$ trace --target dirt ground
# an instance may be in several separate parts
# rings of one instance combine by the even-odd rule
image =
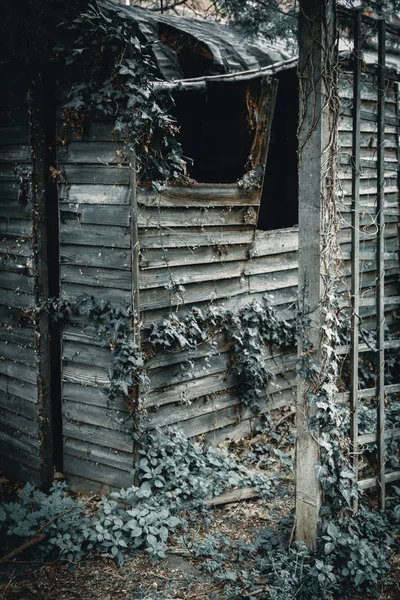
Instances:
[[[28,557],[23,554],[19,555],[20,560],[0,565],[0,600],[194,600],[225,600],[224,587],[227,582],[218,582],[201,567],[204,558],[196,556],[190,544],[190,540],[203,540],[209,533],[225,535],[230,538],[235,546],[238,541],[249,542],[255,540],[256,532],[268,526],[274,527],[281,517],[289,515],[294,508],[294,478],[288,466],[272,458],[272,468],[283,477],[274,497],[264,502],[257,498],[221,505],[212,509],[211,525],[201,519],[189,521],[188,529],[184,533],[174,534],[169,540],[167,558],[154,565],[150,556],[143,552],[125,562],[124,567],[118,567],[110,557],[91,557],[81,561],[73,571],[67,564],[61,561],[43,565],[27,561]],[[392,558],[395,582],[388,585],[383,585],[379,598],[383,600],[400,600],[400,554]],[[11,497],[18,489],[18,483],[8,482],[6,487]],[[234,449],[237,457],[247,453],[246,443]],[[356,597],[352,600],[371,600],[364,596]]]

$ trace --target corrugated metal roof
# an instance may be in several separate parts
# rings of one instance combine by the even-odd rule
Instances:
[[[179,58],[183,48],[193,53],[193,62],[197,56],[204,58],[200,64],[204,67],[204,71],[196,76],[235,73],[262,68],[285,60],[291,57],[283,50],[281,44],[275,46],[247,38],[240,32],[232,26],[217,23],[161,14],[137,7],[116,5],[110,0],[103,0],[98,3],[108,9],[116,11],[125,18],[135,21],[142,35],[151,47],[162,78],[169,81],[187,78],[189,74],[184,72],[184,68]]]

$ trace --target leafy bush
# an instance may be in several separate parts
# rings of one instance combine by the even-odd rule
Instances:
[[[36,490],[28,483],[15,503],[4,504],[0,510],[0,529],[7,535],[31,539],[43,525],[50,522],[46,529],[46,543],[41,547],[47,553],[57,553],[72,562],[79,560],[88,550],[110,554],[119,564],[123,564],[126,552],[144,549],[156,559],[164,557],[169,534],[185,524],[180,515],[183,509],[206,510],[207,505],[204,501],[227,489],[240,485],[252,485],[264,496],[272,495],[272,485],[270,479],[258,471],[250,471],[238,463],[225,452],[212,447],[205,447],[188,439],[180,432],[168,430],[148,434],[135,471],[138,485],[112,493],[109,498],[103,496],[96,516],[85,514],[85,507],[66,495],[66,484],[54,484],[48,495]]]
[[[217,333],[225,333],[234,343],[231,369],[237,379],[238,390],[243,402],[257,414],[260,412],[260,403],[265,397],[265,386],[275,377],[265,364],[265,348],[274,346],[284,349],[295,347],[295,325],[278,318],[275,310],[270,304],[266,295],[260,303],[256,301],[238,310],[227,310],[216,307],[203,311],[195,307],[184,317],[180,319],[174,314],[154,326],[148,340],[155,349],[163,348],[169,350],[196,349],[198,345],[215,338]]]
[[[28,539],[34,538],[42,530],[46,537],[46,543],[41,544],[40,549],[47,554],[57,553],[72,562],[80,559],[84,552],[83,548],[86,532],[90,522],[84,513],[84,506],[76,502],[66,494],[66,484],[57,482],[51,487],[49,495],[37,490],[32,485],[27,484],[19,495],[17,502],[0,504],[0,531],[4,536]]]
[[[201,542],[194,541],[190,546],[195,556],[206,559],[201,567],[220,582],[225,581],[225,595],[230,600],[238,600],[244,597],[265,600],[321,600],[335,598],[340,589],[340,598],[353,596],[355,592],[375,595],[380,588],[381,580],[386,579],[390,571],[389,560],[395,542],[388,532],[392,526],[385,516],[362,508],[356,517],[345,517],[323,524],[318,542],[317,550],[314,554],[301,544],[290,544],[294,521],[287,517],[282,518],[274,530],[268,527],[258,532],[254,541],[249,543],[238,543],[218,533],[209,535]]]

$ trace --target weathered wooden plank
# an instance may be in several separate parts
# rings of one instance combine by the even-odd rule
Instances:
[[[30,158],[30,149],[29,145],[23,144],[2,144],[0,147],[0,162],[5,162],[19,164],[23,162],[29,162]]]
[[[32,220],[24,219],[16,219],[0,218],[0,235],[20,237],[24,238],[28,238],[32,235],[33,231],[33,225]]]
[[[372,166],[376,160],[377,152],[377,148],[372,146],[367,146],[365,147],[361,147],[360,150],[361,165]],[[396,146],[395,146],[385,148],[384,157],[385,155],[385,168],[389,170],[389,163],[393,163],[396,162],[396,154],[397,156]],[[347,164],[347,161],[342,158],[347,156],[347,155],[351,154],[351,147],[341,146],[340,145],[339,150],[340,163]]]
[[[38,456],[38,442],[37,438],[28,436],[20,432],[17,434],[15,430],[11,429],[6,429],[0,425],[0,438],[4,444],[8,446],[12,450],[13,448],[17,448],[25,452],[34,456]]]
[[[93,481],[95,485],[94,490],[100,490],[107,486],[107,485],[120,488],[126,488],[132,485],[133,481],[133,477],[125,471],[116,468],[86,460],[82,458],[77,458],[66,454],[64,458],[64,471],[67,477],[67,483],[69,475],[75,475],[83,478],[86,480]]]
[[[26,347],[33,348],[35,343],[34,337],[35,335],[35,331],[33,327],[24,327],[16,325],[12,327],[7,326],[7,327],[0,325],[0,340],[7,342],[11,342],[15,344],[20,344]]]
[[[213,374],[226,372],[228,368],[230,360],[230,352],[214,355],[211,362],[208,357],[194,358],[191,366],[185,365],[183,362],[153,369],[149,372],[150,384],[150,390],[154,390],[168,386],[172,386],[185,382],[192,382],[196,379]]]
[[[239,405],[243,402],[235,392],[235,388],[233,388],[227,393],[225,392],[202,396],[193,400],[190,404],[180,404],[174,403],[161,406],[155,413],[149,412],[149,417],[148,428],[154,428],[175,425],[179,428],[184,428],[184,421],[203,415],[214,413],[214,414],[223,409]],[[295,384],[295,373],[291,372],[290,377],[285,379],[281,377],[276,380],[273,385],[267,386],[264,407],[265,412],[268,404],[268,411],[276,403],[281,401],[282,392],[294,388]],[[285,404],[287,401],[287,395],[285,395]],[[290,395],[291,401],[295,399]]]
[[[0,199],[0,220],[3,221],[6,219],[18,219],[28,221],[32,218],[32,212],[33,206],[30,204],[19,204],[13,200],[6,200]]]
[[[27,257],[21,256],[12,255],[8,255],[0,253],[0,271],[13,272],[21,276],[25,276],[31,279],[34,275],[33,264],[31,259],[27,259]]]
[[[216,263],[201,265],[192,265],[189,267],[174,267],[165,269],[153,269],[139,272],[139,284],[141,290],[162,287],[172,287],[175,285],[184,285],[202,282],[213,281],[217,278],[221,280],[237,278],[241,277],[244,272],[246,265],[245,261],[241,262],[228,262],[220,264]]]
[[[377,176],[376,178],[376,171],[374,176],[365,177],[360,176],[360,189],[363,193],[360,195],[376,195],[376,184]],[[397,180],[394,172],[389,171],[385,173],[384,181],[385,189],[390,195],[390,193],[394,194],[398,188],[397,187]],[[345,192],[344,195],[351,195],[351,183],[352,179],[349,177],[345,178],[343,177],[340,182],[339,187],[341,193]],[[365,202],[365,197],[361,199]]]
[[[376,104],[372,103],[368,105],[364,102],[363,104],[364,110],[361,111],[361,122],[365,121],[369,121],[376,124],[377,122],[377,115]],[[388,110],[385,116],[385,124],[394,126],[398,126],[398,117],[394,113],[388,114]],[[352,110],[351,105],[346,104],[342,101],[340,108],[340,114],[350,117],[352,116]]]
[[[75,220],[85,224],[120,226],[126,227],[129,226],[130,218],[129,207],[125,205],[79,205],[67,203],[60,203],[60,216],[61,222],[71,221]]]
[[[148,359],[146,367],[150,376],[153,369],[164,367],[169,367],[181,363],[186,363],[193,358],[194,354],[196,359],[208,357],[211,358],[222,353],[227,352],[232,348],[234,341],[224,334],[216,334],[212,341],[199,344],[194,353],[193,349],[180,349],[167,351],[159,350],[155,350],[150,344],[146,343],[146,336],[143,336],[144,340],[144,346],[147,353],[156,352]]]
[[[249,253],[249,245],[226,245],[224,246],[203,246],[196,248],[142,248],[140,252],[140,270],[189,265],[217,263],[221,264],[231,261],[248,259]]]
[[[70,363],[85,364],[91,366],[96,366],[96,368],[100,367],[106,369],[110,369],[112,362],[112,353],[108,348],[90,345],[86,343],[79,343],[75,341],[69,341],[63,338],[62,358]]]
[[[123,185],[79,184],[71,184],[67,186],[61,185],[59,191],[59,196],[62,201],[70,204],[117,205],[125,205],[129,204],[129,186]]]
[[[77,342],[85,345],[94,346],[105,347],[105,334],[98,330],[96,325],[92,323],[81,325],[69,324],[64,324],[62,333],[63,341]]]
[[[66,439],[63,446],[65,454],[69,455],[76,458],[80,458],[89,461],[89,463],[94,463],[93,467],[97,466],[97,464],[105,465],[131,473],[133,466],[133,457],[132,453],[123,453],[114,449],[109,449],[101,445],[70,439]]]
[[[0,270],[0,288],[12,290],[15,292],[23,292],[27,294],[33,294],[34,290],[34,280],[32,276],[28,276],[24,273]]]
[[[87,165],[81,164],[78,165],[68,164],[63,165],[66,181],[70,184],[95,184],[100,185],[104,184],[109,185],[129,185],[129,170],[128,166],[111,166],[100,164]]]
[[[26,294],[19,291],[14,291],[2,288],[1,294],[0,301],[2,305],[7,307],[10,309],[14,308],[19,309],[28,310],[33,308],[35,303],[33,296],[30,294]]]
[[[249,244],[253,241],[254,235],[253,228],[244,226],[235,228],[225,227],[224,228],[212,227],[196,229],[196,228],[183,229],[172,233],[169,229],[163,230],[156,229],[140,230],[139,232],[140,246],[146,248],[188,248],[202,246],[212,246],[240,244]]]
[[[339,136],[343,132],[351,132],[353,129],[353,122],[351,116],[342,114],[339,118],[339,122],[338,126]],[[364,134],[367,133],[377,133],[377,124],[370,121],[366,121],[361,119],[360,124],[360,132]],[[385,124],[385,134],[392,134],[396,133],[396,125],[392,124]]]
[[[21,398],[30,402],[35,403],[37,402],[37,389],[36,385],[22,381],[16,379],[12,377],[8,377],[0,373],[0,390],[6,394],[10,394],[19,398]]]
[[[117,431],[123,433],[125,425],[126,413],[119,414],[113,410],[83,403],[69,402],[63,402],[63,419],[76,422],[76,423],[87,424],[100,427],[105,430]]]
[[[64,438],[69,438],[95,443],[101,440],[102,445],[116,450],[120,450],[128,453],[133,451],[133,447],[132,434],[114,430],[107,429],[101,426],[97,426],[93,424],[84,424],[71,421],[66,421],[63,425]]]
[[[3,239],[0,239],[0,254],[3,254],[19,256],[24,256],[32,258],[33,254],[32,242],[29,240],[27,241],[18,239],[7,238]]]
[[[296,301],[297,295],[297,285],[287,288],[285,288],[266,293],[262,290],[259,292],[250,295],[246,292],[241,295],[234,295],[229,298],[222,298],[213,300],[213,305],[221,306],[225,309],[230,309],[232,310],[242,308],[250,304],[254,300],[261,301],[266,294],[272,306],[276,307],[282,318],[292,318],[292,309],[289,307]],[[154,324],[169,316],[171,310],[170,306],[156,309],[152,309],[145,311],[141,314],[143,326],[150,327]],[[184,306],[181,310],[185,312],[191,309],[192,305],[205,311],[210,305],[210,300],[200,301],[194,297],[191,302],[186,302]],[[145,290],[140,295],[146,294]]]
[[[218,373],[200,378],[193,381],[189,381],[177,384],[167,389],[160,391],[149,392],[144,400],[144,405],[146,408],[154,406],[161,406],[165,404],[180,402],[182,403],[189,402],[197,398],[225,390],[227,390],[235,386],[237,382],[235,377],[229,373]]]
[[[36,349],[21,345],[15,344],[10,342],[6,342],[1,344],[2,359],[12,362],[25,364],[34,367],[36,364]]]
[[[377,78],[374,83],[374,81],[366,81],[363,77],[360,91],[361,99],[362,101],[366,100],[376,102],[377,96]],[[342,78],[339,88],[339,98],[353,99],[353,83],[346,80]],[[387,94],[385,101],[386,107],[390,104],[394,104],[396,102],[396,98],[393,86],[387,86]]]
[[[20,125],[12,124],[6,125],[0,124],[0,138],[5,145],[10,144],[25,144],[25,145],[29,143],[29,137],[30,133],[28,120],[25,124],[18,124]]]
[[[10,172],[10,176],[11,180],[9,181],[0,181],[0,198],[3,200],[9,200],[10,202],[6,203],[10,206],[14,204],[18,199],[19,186],[16,180],[15,174],[13,168]],[[0,168],[3,172],[3,164]]]
[[[38,423],[31,419],[27,418],[23,415],[12,412],[3,406],[1,412],[2,413],[1,422],[3,427],[11,428],[17,432],[21,432],[33,437],[38,438]]]
[[[31,466],[27,466],[25,465],[17,459],[10,458],[0,454],[0,469],[5,473],[12,474],[13,477],[22,481],[28,481],[32,482],[34,486],[39,486],[41,481],[41,477],[40,472]]]
[[[108,166],[120,164],[126,162],[127,150],[124,151],[123,144],[116,142],[80,142],[71,141],[63,147],[58,147],[58,160],[61,165],[65,163],[76,163],[93,164],[106,163]]]
[[[17,396],[13,396],[11,393],[0,390],[0,403],[1,411],[5,409],[14,414],[23,416],[25,418],[34,421],[37,414],[37,404],[23,399]]]
[[[236,184],[207,184],[194,184],[186,187],[182,186],[163,186],[159,192],[150,187],[138,187],[138,205],[161,207],[203,207],[224,206],[228,207],[241,206],[259,206],[259,192],[256,190],[245,190]]]
[[[124,139],[124,134],[120,131],[115,130],[114,126],[116,122],[112,120],[106,121],[101,121],[97,120],[95,121],[91,121],[87,129],[85,129],[81,138],[82,142],[94,141],[99,142],[119,142]]]
[[[101,246],[97,246],[71,245],[63,243],[60,248],[60,256],[61,264],[68,265],[76,265],[92,267],[120,269],[130,269],[130,253],[128,249],[109,248]]]
[[[117,290],[131,290],[131,276],[129,270],[99,268],[86,266],[78,266],[61,264],[60,269],[60,278],[62,286],[68,283],[95,286],[106,287],[111,287]],[[1,282],[1,270],[0,272],[0,284]]]
[[[376,228],[373,224],[369,227],[363,227],[360,232],[360,241],[367,240],[371,240],[376,239]],[[340,244],[345,243],[351,241],[351,232],[350,228],[346,228],[342,227],[338,233],[338,240]],[[388,238],[393,237],[397,237],[397,228],[395,223],[388,223],[385,228],[385,237]]]
[[[139,282],[141,290],[156,287],[162,287],[171,286],[173,283],[183,285],[205,281],[212,281],[216,278],[221,279],[229,279],[246,275],[253,275],[263,273],[276,273],[279,271],[286,271],[297,267],[297,255],[295,252],[286,254],[279,254],[268,257],[264,257],[246,261],[221,263],[223,264],[213,263],[206,265],[192,265],[189,267],[171,267],[167,269],[163,269],[142,271],[139,277]]]
[[[227,408],[240,404],[240,399],[233,393],[212,394],[195,399],[189,404],[181,404],[173,403],[159,408],[155,413],[149,412],[149,419],[146,426],[150,429],[167,426],[176,425],[181,430],[184,426],[184,421],[194,418],[200,415],[205,415],[214,414],[218,411]]]
[[[61,291],[61,297],[64,299],[75,299],[83,295],[93,296],[96,300],[107,300],[118,305],[130,305],[131,296],[129,292],[126,290],[115,289],[102,286],[95,287],[91,285],[65,282]]]
[[[88,365],[78,364],[74,362],[70,363],[64,360],[62,378],[63,382],[79,383],[83,386],[88,386],[104,388],[104,387],[109,386],[110,381],[109,379],[108,372],[103,368],[92,365]]]
[[[370,131],[366,132],[360,132],[360,148],[365,148],[365,147],[377,149],[378,140],[377,139],[377,132],[375,131],[373,132]],[[338,141],[341,148],[348,147],[352,146],[352,131],[339,131]],[[397,139],[395,130],[392,132],[393,133],[385,132],[385,148],[397,148]],[[393,129],[396,130],[394,126]]]
[[[60,229],[60,243],[69,245],[74,244],[82,245],[83,240],[87,246],[106,246],[112,248],[130,248],[129,231],[126,227],[99,226],[95,225],[83,224],[77,221],[69,221],[61,224]]]
[[[269,231],[261,231],[257,230],[255,234],[254,241],[251,247],[250,256],[252,258],[290,252],[298,250],[298,227],[297,227]]]
[[[153,310],[159,308],[165,308],[183,304],[187,305],[204,301],[214,301],[219,298],[229,298],[227,297],[248,293],[249,289],[249,284],[248,279],[244,277],[219,281],[188,284],[184,290],[168,290],[161,288],[154,288],[141,290],[139,301],[141,311]]]
[[[385,153],[385,169],[388,171],[397,171],[397,167],[398,167],[396,159],[393,153],[391,153],[395,151],[388,150],[389,155],[387,156]],[[339,152],[339,161],[340,167],[346,166],[351,164],[351,152]],[[376,169],[377,162],[374,157],[368,158],[362,156],[360,160],[362,168],[366,167]]]
[[[248,261],[244,269],[244,275],[253,275],[271,273],[277,273],[281,271],[288,271],[297,268],[298,259],[297,252],[289,252],[282,254],[277,254],[270,256],[265,256],[258,258],[253,258],[252,260]]]
[[[185,227],[228,226],[243,225],[256,225],[257,221],[257,211],[252,207],[243,208],[239,207],[217,208],[212,207],[206,208],[181,208],[169,207],[163,208],[143,207],[139,209],[138,218],[138,224],[140,228],[153,227],[172,227],[176,228]]]
[[[109,405],[109,399],[105,391],[98,387],[85,386],[83,389],[81,384],[67,382],[63,382],[63,399],[65,403],[75,402],[81,405],[86,404],[100,407],[104,409],[107,409]],[[127,416],[129,410],[127,403],[124,397],[122,396],[113,402],[112,408]]]
[[[298,276],[297,269],[293,269],[291,270],[273,273],[269,273],[257,275],[249,275],[249,287],[250,293],[259,292],[261,291],[270,292],[277,290],[281,290],[282,288],[295,286],[298,282]]]

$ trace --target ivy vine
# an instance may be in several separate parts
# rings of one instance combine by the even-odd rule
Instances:
[[[86,117],[98,114],[111,120],[115,124],[109,128],[121,134],[126,143],[126,150],[135,150],[138,173],[141,178],[161,180],[178,179],[184,175],[184,162],[181,155],[181,148],[175,137],[178,130],[176,122],[169,113],[174,101],[168,91],[155,91],[156,68],[151,53],[151,46],[142,39],[137,23],[121,14],[118,7],[108,8],[101,3],[94,2],[74,20],[64,24],[67,31],[67,42],[57,48],[66,65],[74,65],[75,80],[70,84],[67,99],[63,106],[65,131],[58,141],[64,145],[68,140],[68,131],[72,131],[77,138],[81,137],[84,130]]]

